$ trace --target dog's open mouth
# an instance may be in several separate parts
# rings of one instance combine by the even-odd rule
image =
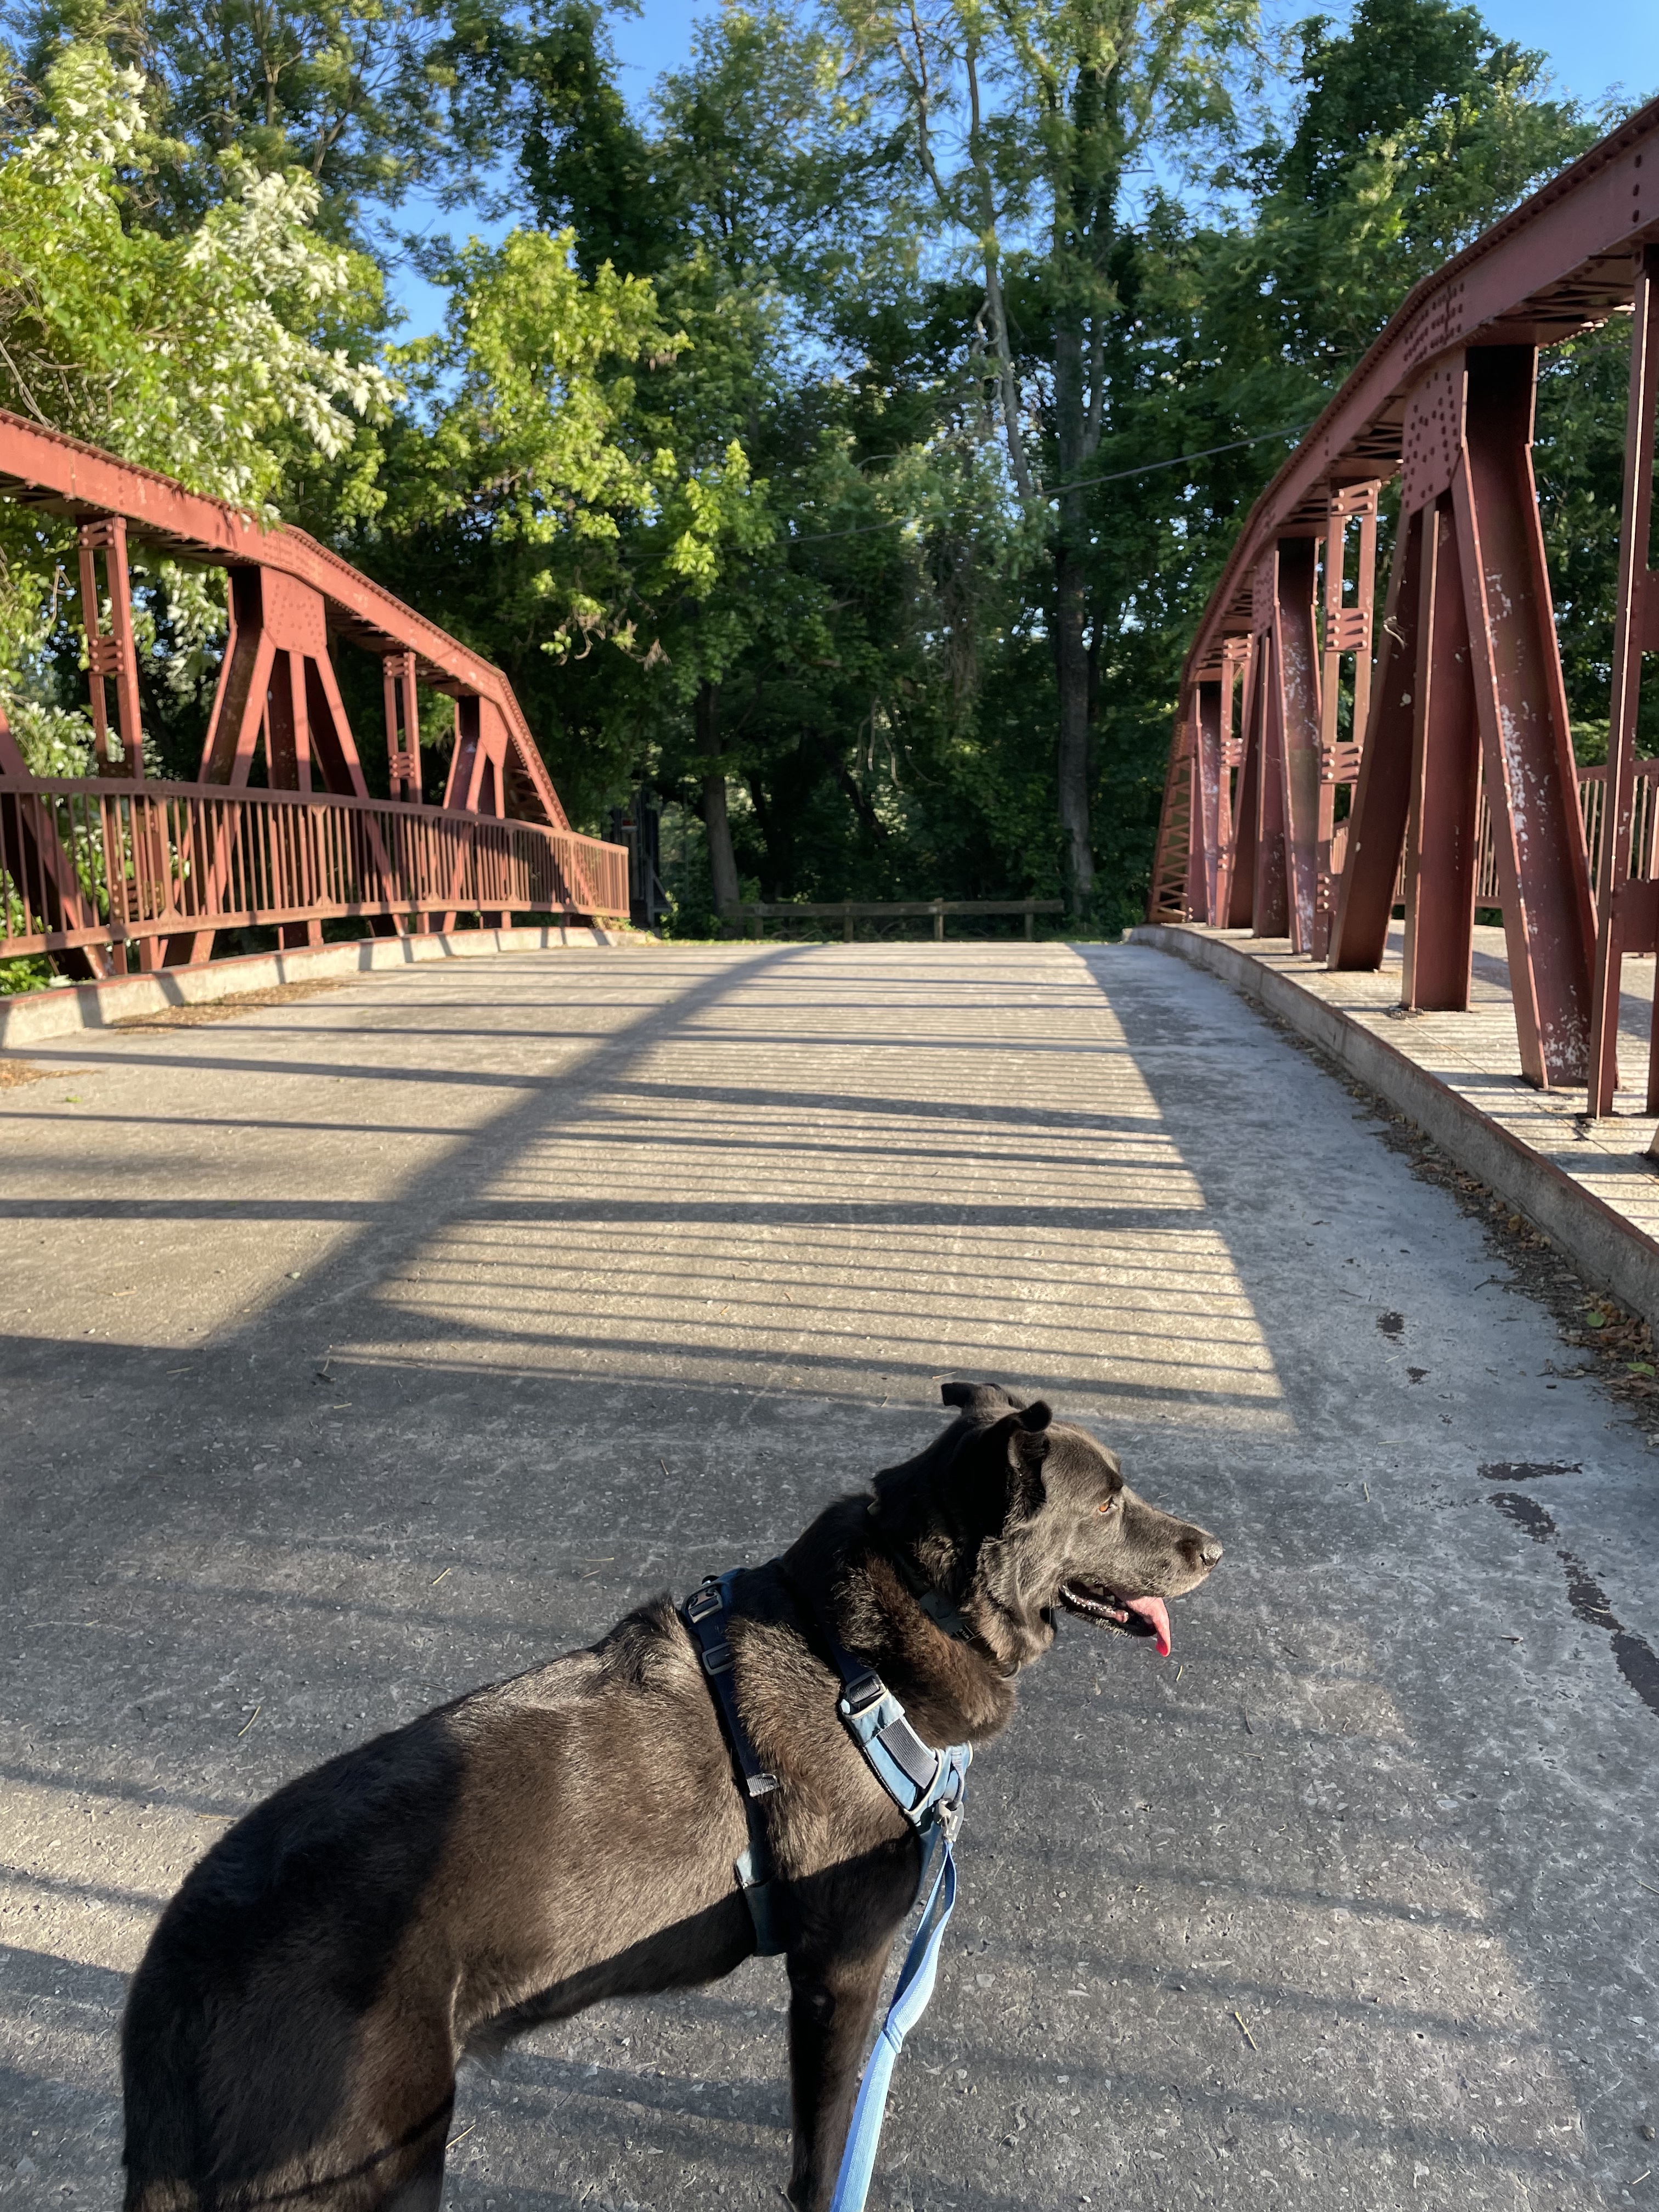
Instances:
[[[1156,1637],[1159,1655],[1168,1656],[1171,1647],[1170,1617],[1165,1601],[1158,1596],[1124,1597],[1104,1586],[1063,1582],[1058,1593],[1064,1606],[1080,1616],[1104,1623],[1122,1632],[1140,1637]]]

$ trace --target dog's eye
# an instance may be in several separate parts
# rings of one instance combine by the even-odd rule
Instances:
[[[1105,1514],[1112,1512],[1116,1507],[1119,1502],[1118,1498],[1115,1496],[1100,1504],[1097,1509],[1099,1513]]]

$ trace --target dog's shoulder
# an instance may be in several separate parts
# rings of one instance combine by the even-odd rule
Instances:
[[[470,1733],[486,1729],[495,1717],[513,1709],[533,1708],[553,1712],[616,1692],[678,1691],[697,1679],[698,1668],[690,1635],[669,1595],[660,1593],[630,1611],[592,1646],[567,1653],[471,1694],[453,1709],[460,1729]]]

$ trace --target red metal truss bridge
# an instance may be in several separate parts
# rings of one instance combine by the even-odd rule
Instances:
[[[514,913],[596,918],[629,914],[628,850],[573,832],[507,677],[301,531],[276,527],[149,471],[0,410],[0,495],[77,525],[81,617],[85,626],[96,773],[82,779],[33,776],[0,710],[0,957],[46,951],[69,972],[101,976],[125,970],[131,945],[142,969],[192,964],[210,958],[217,930],[274,925],[283,945],[320,945],[325,921],[360,918],[379,933],[452,929],[461,913],[501,926]],[[231,626],[196,783],[146,778],[127,548],[132,543],[228,571]],[[371,799],[334,671],[331,646],[341,638],[381,659],[391,799]],[[453,697],[455,744],[442,805],[422,804],[418,684]]]
[[[1592,1115],[1612,1109],[1622,958],[1659,944],[1658,763],[1636,757],[1636,724],[1644,653],[1659,651],[1659,574],[1649,566],[1659,343],[1659,101],[1637,114],[1413,290],[1252,509],[1186,655],[1148,915],[1253,930],[1340,970],[1381,967],[1395,905],[1404,904],[1403,1005],[1424,1011],[1468,1007],[1476,906],[1502,908],[1522,1070],[1540,1087],[1587,1085]],[[1575,764],[1530,447],[1540,351],[1628,314],[1632,344],[1608,757],[1605,770]],[[1400,475],[1399,514],[1380,626],[1372,621],[1381,494]],[[1650,1052],[1648,1112],[1659,1112],[1659,1032]]]

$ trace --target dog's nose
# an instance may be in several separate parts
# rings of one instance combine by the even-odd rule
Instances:
[[[1224,1547],[1220,1542],[1213,1538],[1206,1536],[1199,1547],[1199,1556],[1201,1562],[1206,1568],[1212,1567],[1222,1559]]]

